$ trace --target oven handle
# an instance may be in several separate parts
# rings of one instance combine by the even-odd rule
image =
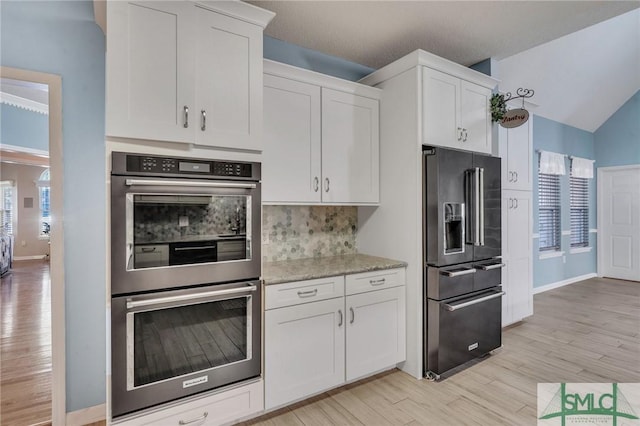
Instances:
[[[468,268],[470,269],[466,269],[458,271],[448,271],[446,270],[440,271],[440,274],[449,277],[456,277],[476,273],[476,269],[474,268]]]
[[[171,180],[163,180],[141,179],[126,179],[124,183],[128,186],[162,186],[185,187],[195,187],[218,188],[231,188],[252,189],[256,189],[256,183],[224,182],[191,181]]]
[[[491,295],[483,297],[466,302],[455,305],[444,304],[445,309],[450,312],[487,301],[493,299],[498,298],[504,296],[507,292],[501,291]]]
[[[153,299],[132,301],[127,301],[126,306],[128,310],[134,309],[140,307],[150,306],[169,303],[181,302],[210,297],[229,295],[240,293],[253,292],[257,290],[257,286],[253,285],[244,286],[244,287],[210,291],[191,294],[173,296],[161,297]]]
[[[502,268],[506,266],[504,263],[494,263],[496,264],[484,265],[475,265],[475,268],[485,271]]]

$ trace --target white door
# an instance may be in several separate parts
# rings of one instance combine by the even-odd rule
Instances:
[[[196,42],[196,107],[193,113],[193,123],[196,127],[196,144],[239,149],[262,150],[261,136],[262,132],[262,27],[195,6],[197,19]]]
[[[424,143],[448,147],[461,148],[461,129],[459,124],[460,108],[460,79],[438,71],[423,67],[423,135]]]
[[[621,279],[640,281],[640,166],[630,166],[632,167],[598,168],[598,210],[599,236],[598,240],[599,248],[598,253],[600,267],[599,271],[602,276]]]
[[[187,122],[187,108],[191,114],[194,107],[194,84],[193,80],[194,62],[193,29],[191,25],[193,6],[186,2],[124,2],[109,2],[107,9],[109,29],[107,33],[106,86],[106,134],[110,136],[183,142],[193,142],[195,128]]]
[[[266,203],[288,203],[321,202],[321,158],[320,87],[313,85],[266,74],[264,78],[264,137],[262,175],[263,179],[262,200]]]
[[[491,121],[489,104],[492,91],[486,88],[466,81],[461,81],[461,92],[460,125],[462,128],[462,141],[461,148],[473,151],[487,153],[491,153]]]
[[[324,88],[322,89],[322,202],[339,203],[379,203],[379,104],[378,100]]]
[[[405,359],[405,346],[406,342],[405,331],[405,286],[392,288],[353,295],[346,297],[347,341],[346,364],[346,377],[347,381],[353,380],[391,366]]]
[[[344,382],[345,321],[343,297],[265,311],[265,409],[273,408],[338,385]]]

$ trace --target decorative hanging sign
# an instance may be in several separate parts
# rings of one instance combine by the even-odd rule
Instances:
[[[528,89],[518,88],[515,97],[509,92],[504,95],[500,94],[494,94],[491,99],[491,105],[492,121],[498,121],[502,127],[509,128],[517,127],[527,122],[529,117],[529,113],[524,107],[524,98],[531,98],[534,94],[534,90]],[[508,101],[522,97],[522,108],[507,110],[506,105]]]
[[[529,114],[527,110],[523,108],[519,108],[517,109],[512,109],[507,111],[504,115],[500,122],[500,125],[505,128],[514,128],[526,123],[529,117]]]

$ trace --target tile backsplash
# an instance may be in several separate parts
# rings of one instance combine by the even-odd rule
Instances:
[[[263,236],[262,255],[265,262],[317,257],[321,257],[356,253],[357,213],[357,207],[345,206],[263,206]]]

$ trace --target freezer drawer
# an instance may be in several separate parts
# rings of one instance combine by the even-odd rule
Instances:
[[[501,313],[502,303],[501,298],[504,294],[498,286],[489,290],[475,293],[465,296],[439,301],[428,299],[427,340],[425,375],[430,378],[432,373],[438,376],[473,359],[481,357],[501,346]]]

